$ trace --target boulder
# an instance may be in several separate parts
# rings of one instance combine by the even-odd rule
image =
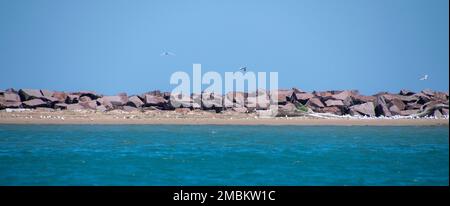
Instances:
[[[394,115],[401,115],[401,111],[396,105],[392,105],[389,107],[389,111]]]
[[[370,102],[374,102],[376,101],[376,97],[375,96],[371,96],[357,95],[352,95],[352,99],[354,104],[361,104]]]
[[[366,103],[360,104],[352,106],[348,109],[350,109],[350,114],[353,115],[358,115],[371,116],[375,116],[375,110],[374,103],[372,102],[368,102]]]
[[[435,100],[443,102],[448,101],[448,95],[446,93],[442,92],[435,92],[434,97],[433,95],[432,99]]]
[[[4,101],[9,102],[20,102],[21,100],[19,95],[15,93],[9,92],[5,92],[3,95]]]
[[[323,91],[321,92],[317,91],[313,91],[313,93],[312,94],[316,96],[316,97],[322,99],[320,100],[325,101],[333,97],[331,96],[334,95],[331,91]]]
[[[81,102],[78,104],[82,106],[86,109],[90,109],[95,110],[97,106],[97,101],[93,100],[89,101]]]
[[[406,103],[413,102],[414,102],[418,101],[418,97],[413,95],[407,96],[400,95],[396,95],[397,98]]]
[[[334,100],[330,99],[325,101],[325,105],[328,107],[337,106],[344,106],[344,104],[342,100]]]
[[[442,114],[437,108],[434,112],[433,116],[437,118],[442,118],[443,115]]]
[[[65,102],[65,103],[70,104],[74,104],[79,102],[79,98],[81,98],[77,95],[65,95],[67,96]]]
[[[26,101],[28,100],[35,99],[43,97],[43,96],[40,90],[32,89],[21,89],[19,90],[19,94],[20,96],[22,101]]]
[[[400,90],[399,94],[401,95],[408,96],[416,94],[415,93],[409,90],[403,89],[401,90]]]
[[[293,91],[291,90],[279,90],[277,91],[278,95],[277,93],[277,98],[278,104],[284,105],[285,104],[289,101],[292,101],[293,95]]]
[[[405,109],[406,105],[399,99],[393,99],[390,101],[390,105],[395,105],[398,109],[403,110]]]
[[[65,102],[67,98],[67,94],[63,92],[54,92],[52,96],[53,97],[57,99],[59,103],[60,102],[62,103]]]
[[[332,106],[330,107],[325,107],[320,110],[320,112],[325,113],[329,113],[337,115],[343,115],[343,113],[341,107],[336,106]]]
[[[416,103],[417,102],[413,102],[411,103],[407,103],[405,109],[406,110],[412,110],[419,109],[424,105],[420,104]]]
[[[417,109],[413,110],[406,110],[400,111],[400,115],[404,116],[408,116],[419,113],[421,111]]]
[[[32,100],[28,100],[23,102],[22,103],[25,108],[31,108],[42,107],[46,107],[49,105],[41,99],[30,99]]]
[[[225,99],[224,97],[224,103],[225,107],[230,108],[238,106],[244,106],[246,101],[246,97],[247,95],[243,92],[228,92],[226,95]]]
[[[128,98],[127,93],[121,92],[123,93],[118,93],[117,96],[121,97],[123,102],[128,102]]]
[[[96,92],[92,91],[79,91],[81,92],[76,92],[71,94],[78,95],[80,97],[84,96],[88,96],[89,97],[93,100],[95,100],[101,97],[101,95],[98,95]]]
[[[310,99],[309,99],[307,103],[305,104],[308,106],[314,107],[318,107],[321,108],[326,106],[321,102],[321,100],[319,98],[315,97]]]
[[[430,89],[427,89],[423,90],[420,92],[428,96],[433,96],[434,95],[434,91],[433,91]]]
[[[430,97],[422,93],[419,93],[412,95],[417,98],[417,99],[416,103],[420,104],[424,104],[430,101],[431,99]]]
[[[377,96],[377,98],[375,102],[375,112],[376,116],[383,116],[388,117],[392,116],[392,114],[389,109],[388,107],[385,99],[384,96]]]
[[[332,99],[339,100],[341,100],[345,106],[351,106],[353,104],[352,97],[353,95],[357,95],[357,93],[346,90],[336,94],[332,95]]]
[[[202,108],[207,109],[222,108],[223,106],[222,101],[223,103],[223,99],[222,96],[217,94],[207,92],[203,92],[205,93],[202,93]]]
[[[129,98],[128,99],[127,105],[130,106],[138,108],[143,106],[144,104],[144,102],[137,96],[132,96]]]
[[[93,100],[88,96],[82,96],[79,98],[79,102],[88,102]]]
[[[54,93],[54,91],[46,90],[40,90],[42,95],[45,97],[52,97]]]
[[[440,109],[443,111],[441,113],[444,115],[448,116],[449,114],[449,109],[444,108]]]
[[[150,94],[146,94],[145,96],[144,103],[145,101],[145,106],[164,106],[167,102],[168,101],[161,96],[158,96]]]
[[[104,96],[98,99],[103,99],[99,101],[102,104],[106,106],[107,105],[112,105],[115,109],[126,104],[127,102],[123,97],[119,96]]]
[[[303,104],[307,104],[305,103],[310,99],[314,97],[314,95],[310,93],[295,93],[295,96],[296,100]]]
[[[101,106],[97,106],[96,109],[97,111],[102,112],[106,112],[108,109],[103,105],[99,105]]]

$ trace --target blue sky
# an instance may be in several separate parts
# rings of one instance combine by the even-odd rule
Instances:
[[[244,64],[254,71],[279,71],[279,87],[288,88],[297,87],[307,91],[337,89],[357,89],[366,95],[381,91],[397,92],[401,88],[416,90],[427,88],[448,91],[449,79],[449,2],[445,0],[347,0],[219,1],[93,0],[70,1],[66,0],[0,0],[0,88],[41,88],[66,91],[93,90],[106,94],[114,94],[119,92],[138,93],[158,89],[170,91],[176,86],[169,84],[170,75],[176,71],[192,72],[192,63],[201,63],[203,71],[215,71],[222,73],[235,70]],[[159,56],[165,50],[173,52],[177,56],[165,57]],[[429,81],[418,80],[423,74],[429,74]]]

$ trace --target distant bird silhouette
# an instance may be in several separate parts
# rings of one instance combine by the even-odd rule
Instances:
[[[171,52],[167,51],[164,52],[160,55],[163,56],[175,56],[175,54]]]
[[[424,76],[419,79],[419,80],[424,81],[422,80],[427,80],[428,79],[428,75],[426,73]]]
[[[240,67],[239,70],[243,72],[246,72],[247,71],[247,67]]]

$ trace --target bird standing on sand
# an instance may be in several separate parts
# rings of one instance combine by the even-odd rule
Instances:
[[[163,56],[175,56],[175,54],[171,52],[167,51],[164,52],[160,55]]]
[[[418,80],[424,81],[422,80],[427,80],[428,79],[428,75],[426,74],[421,78]]]

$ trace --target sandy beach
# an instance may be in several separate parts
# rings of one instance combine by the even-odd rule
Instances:
[[[350,126],[357,125],[362,126],[366,125],[377,126],[397,126],[416,125],[418,126],[449,125],[449,119],[436,119],[432,118],[428,119],[386,119],[376,118],[370,119],[342,118],[324,119],[305,117],[288,117],[266,118],[260,118],[253,114],[247,114],[231,112],[218,114],[212,112],[202,111],[194,111],[182,113],[171,111],[156,111],[134,112],[114,111],[106,112],[84,111],[58,111],[30,110],[32,111],[12,112],[0,111],[0,124],[168,124],[191,125],[335,125]]]

